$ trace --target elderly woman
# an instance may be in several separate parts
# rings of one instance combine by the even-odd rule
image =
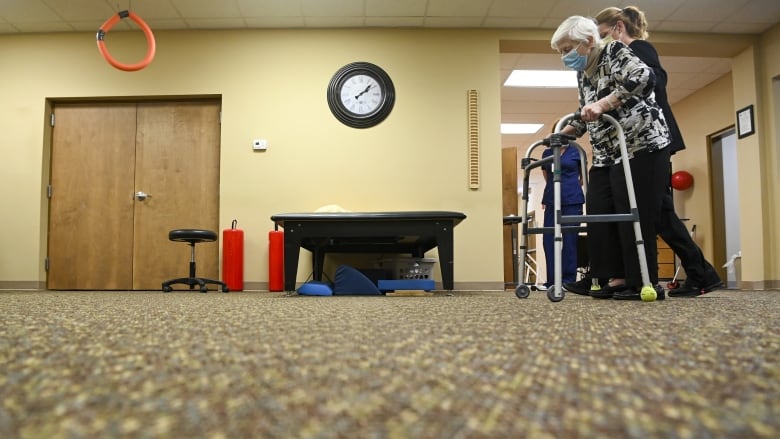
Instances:
[[[669,178],[669,132],[662,112],[655,100],[653,92],[655,81],[654,71],[641,61],[629,48],[617,40],[603,45],[597,27],[592,19],[573,15],[561,23],[551,39],[551,47],[562,55],[562,61],[566,67],[577,71],[581,121],[572,121],[563,129],[564,133],[580,136],[589,133],[593,151],[592,169],[590,169],[586,205],[588,214],[613,214],[630,212],[628,189],[623,173],[618,137],[612,125],[600,118],[605,112],[615,118],[622,126],[629,155],[639,218],[650,280],[655,287],[659,299],[665,299],[663,287],[658,286],[656,237],[655,222]],[[596,298],[639,300],[642,282],[632,224],[628,222],[614,223],[593,222],[588,224],[588,250],[591,263],[590,275],[599,278],[602,285],[600,290],[587,291],[590,279],[564,285],[568,291],[587,293]]]

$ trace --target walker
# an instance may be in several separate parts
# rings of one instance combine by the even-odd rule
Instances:
[[[602,118],[611,124],[616,130],[620,148],[631,213],[625,214],[579,215],[561,215],[560,172],[560,150],[563,145],[575,146],[580,152],[582,173],[584,186],[587,187],[587,160],[584,150],[573,141],[574,137],[559,132],[571,119],[579,119],[579,112],[563,116],[555,127],[555,133],[546,139],[540,140],[531,145],[521,163],[524,171],[523,190],[523,204],[521,220],[522,228],[519,245],[519,260],[525,261],[527,249],[527,234],[554,233],[554,284],[547,291],[548,300],[559,303],[564,297],[562,285],[562,231],[582,231],[586,229],[581,223],[598,222],[633,222],[634,231],[643,286],[639,295],[643,301],[656,301],[657,295],[655,288],[650,283],[644,246],[640,227],[633,182],[625,140],[624,132],[618,121],[608,114],[602,114]],[[554,227],[529,228],[527,224],[529,174],[532,169],[540,167],[552,161],[554,201]],[[552,148],[553,154],[545,159],[537,160],[531,158],[532,151],[541,144]],[[531,292],[529,286],[523,283],[516,287],[515,293],[518,298],[527,298]],[[597,290],[601,288],[594,277],[591,290]],[[522,263],[523,274],[519,279],[525,279],[525,267]]]

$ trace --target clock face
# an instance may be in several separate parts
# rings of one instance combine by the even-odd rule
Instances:
[[[379,67],[373,64],[365,62],[356,62],[345,66],[335,73],[328,86],[327,97],[329,107],[334,116],[345,125],[356,128],[366,128],[374,126],[383,121],[390,113],[394,105],[395,95],[394,86],[388,74]]]
[[[381,106],[383,99],[383,92],[381,86],[374,77],[363,74],[356,74],[346,79],[342,84],[340,92],[341,102],[346,110],[358,116],[364,116],[373,113]]]

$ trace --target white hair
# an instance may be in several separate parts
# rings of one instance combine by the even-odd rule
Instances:
[[[592,19],[581,16],[571,16],[561,23],[553,35],[551,41],[551,47],[556,51],[560,42],[567,39],[576,42],[584,42],[588,41],[589,37],[593,39],[593,41],[597,43],[601,40],[597,26]]]

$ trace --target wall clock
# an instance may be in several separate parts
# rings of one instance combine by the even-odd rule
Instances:
[[[376,65],[366,62],[354,62],[339,69],[334,75],[330,81],[327,92],[327,100],[331,111],[336,118],[347,126],[358,128],[365,128],[372,127],[382,122],[391,113],[395,99],[395,90],[391,79],[385,71]]]

